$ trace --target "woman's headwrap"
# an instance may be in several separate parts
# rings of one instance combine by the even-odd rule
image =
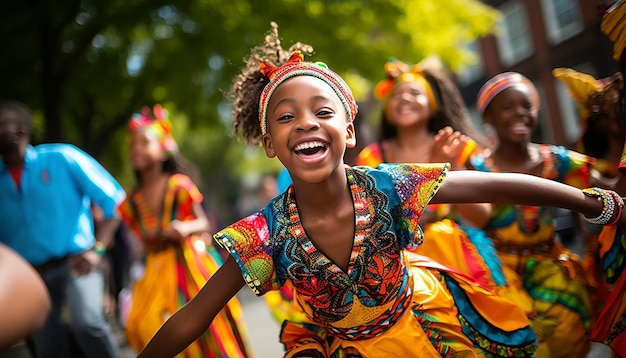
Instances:
[[[486,82],[480,89],[477,96],[477,109],[482,116],[487,107],[494,98],[503,91],[509,88],[520,85],[526,86],[530,93],[530,99],[534,109],[538,111],[540,103],[537,90],[533,83],[526,77],[519,73],[515,72],[504,72],[495,76]]]
[[[619,92],[622,88],[623,84],[623,77],[621,73],[617,73],[610,77],[597,80],[591,75],[579,72],[569,68],[555,68],[552,72],[555,77],[567,85],[570,94],[578,106],[581,121],[585,121],[592,115],[600,113],[609,113],[610,107],[614,106],[619,100]]]
[[[396,84],[407,82],[415,82],[420,84],[425,90],[431,112],[434,116],[438,109],[437,103],[431,86],[425,76],[425,72],[420,65],[410,65],[398,60],[394,58],[390,58],[384,65],[384,70],[386,74],[386,78],[378,83],[374,90],[375,97],[382,100],[388,97]]]
[[[567,85],[570,94],[578,106],[581,121],[585,124],[593,116],[600,114],[609,114],[611,111],[611,107],[615,107],[620,100],[620,92],[623,89],[624,81],[623,75],[619,72],[609,77],[597,80],[593,76],[583,73],[581,73],[569,68],[557,68],[553,70],[553,75]],[[626,142],[625,144],[622,156],[618,165],[618,170],[624,175],[626,175]],[[578,150],[585,151],[580,143],[581,148]],[[602,162],[598,161],[598,164]]]
[[[144,130],[151,131],[157,138],[163,150],[170,156],[177,151],[178,146],[171,134],[172,130],[172,126],[169,117],[168,111],[163,108],[160,104],[156,104],[151,111],[148,106],[143,107],[140,113],[133,114],[128,125],[128,129],[130,133],[140,130]]]
[[[277,67],[265,61],[260,63],[260,70],[270,81],[264,88],[261,94],[259,102],[259,118],[262,135],[267,132],[267,109],[271,96],[280,84],[291,78],[298,76],[310,76],[315,77],[323,81],[331,87],[337,95],[342,103],[347,114],[347,118],[352,122],[355,118],[358,111],[356,101],[350,89],[343,79],[337,74],[329,69],[327,65],[321,62],[304,62],[304,57],[301,51],[295,51],[286,63]]]

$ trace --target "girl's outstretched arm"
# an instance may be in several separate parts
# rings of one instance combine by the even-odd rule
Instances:
[[[450,171],[441,187],[430,203],[456,203],[487,202],[497,204],[512,204],[536,206],[546,206],[563,208],[578,212],[588,217],[597,217],[603,208],[603,203],[595,198],[586,196],[580,189],[554,181],[526,174],[508,173],[491,173],[468,170]]]
[[[234,259],[230,255],[226,261],[204,286],[195,297],[168,319],[138,356],[140,358],[170,358],[175,356],[183,350],[206,331],[214,318],[227,303],[245,284],[240,270]]]

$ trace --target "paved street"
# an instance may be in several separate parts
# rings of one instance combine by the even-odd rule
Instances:
[[[279,342],[279,325],[270,314],[264,298],[256,297],[252,291],[246,286],[242,289],[238,295],[244,309],[245,319],[247,323],[251,342],[256,358],[278,358],[283,356],[283,351],[282,346]]]

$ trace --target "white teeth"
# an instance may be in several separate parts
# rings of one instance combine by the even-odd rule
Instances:
[[[302,143],[298,145],[294,148],[294,151],[299,151],[312,148],[321,147],[325,147],[325,145],[323,142],[317,141],[311,141],[313,142],[308,142]]]

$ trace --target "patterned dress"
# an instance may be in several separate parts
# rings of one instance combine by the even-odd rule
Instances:
[[[126,332],[128,343],[138,351],[143,349],[165,320],[196,295],[206,282],[221,266],[222,260],[214,246],[208,245],[197,235],[189,236],[181,242],[164,241],[156,234],[174,220],[194,220],[193,205],[202,201],[202,196],[198,189],[186,175],[176,174],[169,177],[160,212],[155,212],[148,206],[144,197],[140,192],[132,192],[119,207],[120,215],[136,236],[146,245],[145,275],[133,285],[132,304],[127,323]],[[242,309],[237,299],[233,298],[217,316],[206,333],[193,343],[179,356],[188,358],[205,357],[231,358],[236,357],[248,357],[250,353],[245,344],[246,336]]]
[[[215,240],[228,250],[239,265],[245,280],[257,295],[280,289],[287,281],[294,289],[294,301],[307,318],[301,322],[284,321],[280,338],[285,347],[287,358],[311,349],[326,357],[425,357],[478,356],[497,357],[532,356],[537,341],[524,313],[509,301],[501,299],[466,275],[409,251],[422,243],[423,234],[418,224],[422,212],[444,179],[447,165],[410,165],[388,164],[375,169],[364,167],[345,168],[355,208],[355,235],[347,271],[343,270],[316,248],[301,224],[293,187],[270,201],[264,209],[233,224],[215,235]]]
[[[540,341],[536,356],[563,357],[585,357],[590,348],[590,333],[593,323],[590,293],[586,274],[578,256],[564,248],[555,235],[554,219],[550,208],[529,206],[494,205],[491,218],[486,229],[493,241],[504,266],[506,285],[498,288],[498,294],[508,297],[525,310],[531,319],[531,323]],[[589,185],[589,170],[592,159],[561,147],[549,145],[539,145],[539,152],[543,160],[542,177],[561,182],[581,188]],[[470,160],[476,170],[491,172],[499,171],[490,157],[479,155]]]

